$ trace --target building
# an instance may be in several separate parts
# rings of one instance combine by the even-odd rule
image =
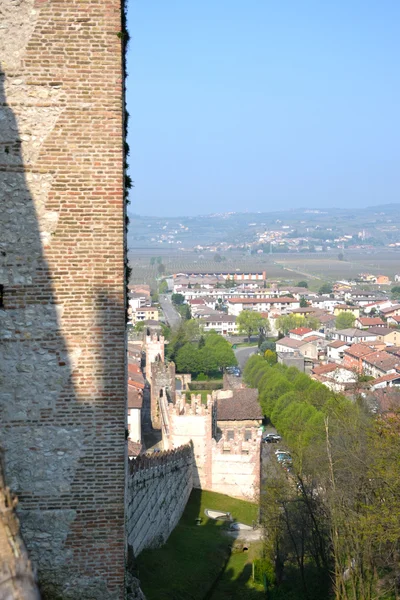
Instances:
[[[351,344],[359,343],[364,342],[370,343],[376,341],[377,335],[369,330],[361,330],[358,328],[347,328],[349,329],[337,330],[332,333],[333,338]]]
[[[227,300],[226,304],[228,308],[228,314],[237,316],[244,310],[248,310],[260,312],[278,312],[281,314],[286,314],[292,310],[300,307],[299,301],[292,298],[282,297],[280,298],[232,298]]]
[[[344,304],[339,304],[334,307],[334,315],[337,316],[342,313],[351,313],[357,319],[360,315],[360,308],[355,306],[352,306]]]
[[[248,429],[247,436],[251,440],[251,434],[250,429],[256,427],[260,427],[263,419],[263,413],[258,400],[258,389],[242,388],[227,391],[215,392],[217,416],[217,426],[222,432],[225,431],[227,440],[234,439],[234,429]]]
[[[4,449],[6,483],[19,498],[18,515],[29,556],[38,575],[43,597],[78,599],[121,600],[125,597],[125,520],[124,509],[126,465],[125,286],[124,113],[123,34],[120,0],[64,2],[36,1],[2,3],[0,53],[5,76],[0,79],[1,140],[3,149],[0,171],[1,222],[2,296],[3,337],[0,352],[0,445]]]
[[[373,347],[364,343],[355,343],[348,348],[344,350],[343,365],[347,368],[357,370],[358,372],[362,372],[363,368],[362,360],[364,356],[366,356],[374,352],[375,350]]]
[[[343,361],[345,350],[349,348],[348,344],[344,342],[339,340],[335,340],[327,344],[326,348],[327,356],[328,361],[339,362]]]
[[[376,341],[384,343],[386,345],[392,345],[396,346],[400,345],[400,330],[386,327],[371,327],[368,331],[376,335]]]
[[[355,327],[362,329],[368,329],[372,327],[376,328],[377,327],[385,327],[385,322],[379,317],[360,317],[356,319],[355,324],[354,322]]]
[[[225,336],[228,335],[235,335],[239,332],[236,323],[236,317],[232,315],[228,315],[224,313],[214,315],[203,318],[200,319],[201,324],[204,328],[204,331],[209,331],[214,330],[218,333]]]
[[[376,351],[363,356],[361,360],[363,372],[367,375],[373,376],[375,378],[379,378],[384,375],[398,372],[400,369],[400,358],[383,351]]]
[[[138,308],[132,312],[132,324],[134,325],[141,321],[159,321],[159,316],[158,309],[154,307],[143,306],[145,307]]]
[[[317,360],[318,356],[318,349],[316,343],[311,341],[293,339],[289,337],[285,337],[276,341],[276,353],[292,353],[298,351],[303,357],[308,358],[313,360]]]

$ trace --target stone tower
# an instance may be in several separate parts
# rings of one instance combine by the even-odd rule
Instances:
[[[0,198],[2,231],[0,237],[0,313],[1,325],[0,374],[0,445],[4,448],[6,483],[19,498],[18,516],[31,561],[38,571],[43,598],[121,600],[124,596],[124,572],[125,390],[124,285],[123,76],[121,40],[121,0],[0,0],[0,113]]]

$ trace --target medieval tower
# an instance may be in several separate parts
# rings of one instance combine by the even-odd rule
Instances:
[[[125,373],[124,256],[125,212],[124,208],[123,71],[121,0],[0,0],[0,198],[2,231],[0,238],[0,315],[1,325],[0,378],[0,445],[4,451],[6,482],[19,499],[18,514],[29,555],[38,572],[43,598],[122,600],[124,593]]]

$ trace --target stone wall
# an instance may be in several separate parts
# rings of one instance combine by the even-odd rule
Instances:
[[[163,427],[163,440],[164,448],[173,449],[192,441],[193,446],[195,463],[194,464],[193,484],[195,488],[212,489],[211,473],[212,447],[212,440],[215,423],[215,408],[210,395],[208,405],[202,404],[200,395],[191,395],[191,402],[186,402],[186,398],[184,394],[174,404],[168,403],[166,410],[162,410],[162,416],[166,423]]]
[[[151,420],[153,428],[157,429],[161,429],[160,410],[160,398],[164,397],[168,400],[174,402],[175,400],[175,365],[173,362],[165,363],[160,358],[156,358],[156,360],[150,364],[151,382],[151,398],[150,402],[151,406]]]
[[[148,456],[143,455],[134,460],[130,461],[130,474],[127,493],[127,532],[128,544],[132,549],[135,557],[145,548],[156,547],[163,545],[177,524],[183,512],[193,486],[193,466],[194,460],[192,446],[188,444],[177,449]]]
[[[194,454],[193,477],[193,487],[223,493],[234,497],[257,501],[260,485],[261,433],[258,427],[253,427],[253,422],[249,421],[249,427],[240,427],[238,423],[232,422],[227,423],[230,429],[221,431],[213,398],[209,394],[207,405],[202,404],[200,395],[192,394],[190,402],[186,402],[184,395],[177,399],[175,404],[169,403],[160,398],[163,441],[164,448],[173,449],[192,441]],[[229,439],[228,430],[233,434],[233,439]]]
[[[11,491],[19,496],[18,515],[30,558],[38,572],[43,598],[118,600],[124,597],[125,373],[124,257],[123,88],[120,0],[0,0],[0,194],[3,230],[0,236],[0,283],[2,287],[0,369],[0,443],[5,449],[5,477]]]
[[[258,501],[259,497],[261,469],[261,434],[258,428],[254,427],[251,430],[251,439],[246,440],[245,429],[234,429],[234,439],[228,439],[225,431],[219,440],[213,440],[212,451],[212,491],[222,493],[227,495],[252,501]]]

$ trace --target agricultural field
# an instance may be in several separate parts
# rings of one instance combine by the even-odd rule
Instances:
[[[230,251],[223,255],[226,259],[221,262],[216,262],[212,253],[201,254],[193,252],[165,251],[158,249],[129,251],[129,258],[132,269],[131,283],[148,283],[155,289],[158,276],[158,264],[151,265],[151,257],[160,257],[165,269],[165,276],[173,273],[190,271],[208,273],[223,271],[259,271],[266,270],[268,281],[278,281],[294,286],[299,280],[304,279],[308,280],[311,289],[318,289],[322,282],[353,278],[362,272],[369,272],[376,275],[381,274],[387,275],[393,280],[395,274],[400,273],[400,252],[380,250],[368,253],[352,252],[345,252],[344,260],[338,260],[338,252],[315,254],[274,254],[250,255],[243,252]]]

